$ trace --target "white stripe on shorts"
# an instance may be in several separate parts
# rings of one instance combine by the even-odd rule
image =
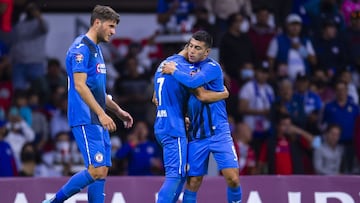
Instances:
[[[90,166],[92,164],[91,161],[89,149],[87,137],[84,126],[83,125],[81,126],[85,142],[86,150],[88,158],[89,164]]]
[[[180,137],[176,138],[178,139],[178,145],[179,159],[179,163],[180,161],[179,165],[179,169],[178,170],[179,174],[181,174],[182,170],[181,171],[182,167],[182,155],[181,146],[181,142]]]

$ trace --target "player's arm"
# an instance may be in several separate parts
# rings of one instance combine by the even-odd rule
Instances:
[[[191,90],[194,95],[202,102],[206,103],[210,103],[225,99],[229,97],[229,93],[226,87],[224,85],[224,91],[220,92],[211,91],[207,90],[203,87],[201,87]]]
[[[133,119],[131,115],[127,112],[123,110],[120,106],[113,101],[110,95],[107,95],[106,98],[106,108],[113,112],[118,117],[123,121],[124,125],[125,128],[129,128],[132,127],[133,123]]]
[[[75,89],[79,94],[83,100],[90,108],[93,112],[95,112],[99,119],[99,120],[104,128],[109,130],[110,131],[114,131],[116,130],[116,126],[112,119],[106,114],[104,110],[98,103],[91,92],[86,83],[87,78],[87,74],[82,72],[76,72],[74,73],[73,73]]]
[[[200,72],[199,72],[194,75],[190,75],[181,71],[180,71],[176,68],[176,64],[173,62],[164,63],[162,70],[162,73],[167,74],[172,74],[177,81],[181,83],[187,87],[194,89],[199,87],[215,79],[215,78],[220,76],[221,70],[220,68],[213,66],[215,67],[210,67],[210,65],[207,65],[202,68]]]

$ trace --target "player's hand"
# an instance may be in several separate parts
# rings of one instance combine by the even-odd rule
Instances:
[[[109,131],[112,132],[116,131],[116,125],[115,123],[110,116],[109,116],[105,113],[100,115],[99,116],[99,120],[103,127]]]
[[[123,122],[125,128],[131,128],[133,124],[133,119],[131,115],[127,112],[126,111],[122,111],[117,114],[117,115]]]
[[[190,126],[190,118],[186,116],[185,119],[185,123],[186,131],[188,131]]]
[[[227,99],[229,96],[229,92],[226,86],[224,84],[224,94],[225,92]]]
[[[174,62],[165,62],[164,64],[163,62],[162,73],[167,74],[173,74],[176,69],[176,63]]]
[[[158,105],[158,101],[156,97],[154,96],[153,95],[151,102],[152,100],[152,103],[156,105],[157,107]]]

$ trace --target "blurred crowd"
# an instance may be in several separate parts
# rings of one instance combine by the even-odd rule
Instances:
[[[110,43],[101,45],[107,69],[107,91],[117,103],[134,117],[135,125],[131,130],[123,129],[121,120],[115,120],[120,129],[111,134],[113,165],[110,170],[110,175],[163,175],[162,151],[153,136],[153,127],[155,107],[151,102],[153,90],[153,74],[160,61],[168,55],[169,46],[177,46],[179,51],[183,43],[160,43],[155,39],[161,35],[179,36],[199,30],[207,30],[214,38],[215,56],[223,68],[225,83],[230,93],[227,103],[228,115],[240,168],[240,175],[271,174],[320,174],[327,175],[360,173],[360,113],[359,100],[360,74],[360,0],[158,0],[157,16],[158,28],[154,35],[140,41],[135,41],[130,38],[115,38]],[[69,176],[84,168],[83,161],[72,136],[67,120],[67,78],[60,60],[48,57],[44,48],[49,26],[36,2],[25,0],[2,0],[0,6],[0,176],[35,176],[40,177]]]

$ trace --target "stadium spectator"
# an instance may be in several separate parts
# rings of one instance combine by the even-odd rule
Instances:
[[[245,123],[241,122],[236,122],[234,131],[232,134],[234,140],[234,144],[236,152],[238,157],[239,167],[239,174],[242,175],[252,175],[257,174],[256,161],[256,157],[255,152],[250,145],[250,144],[252,137],[252,132],[249,126]]]
[[[303,110],[304,114],[304,118],[298,119],[300,120],[298,121],[302,123],[297,123],[297,126],[302,128],[305,129],[312,127],[316,128],[318,122],[315,122],[319,119],[319,115],[317,115],[321,112],[323,105],[321,99],[317,93],[313,92],[309,89],[310,82],[308,76],[304,75],[298,75],[295,82],[295,92],[293,96],[294,100],[298,103]],[[313,130],[318,133],[319,130]]]
[[[0,120],[0,177],[9,177],[16,176],[18,175],[18,171],[15,159],[12,148],[11,147],[4,139],[6,135],[7,132],[6,127],[6,121],[4,120]]]
[[[311,82],[310,89],[312,89],[312,91],[317,93],[320,97],[323,104],[325,104],[333,100],[335,96],[335,92],[333,88],[333,85],[331,85],[331,81],[324,70],[320,68],[316,68],[311,78]]]
[[[63,132],[58,132],[54,138],[54,148],[51,150],[43,153],[42,158],[42,163],[37,176],[46,177],[70,176],[84,168],[83,164],[84,164],[80,153],[77,148],[76,143],[72,139],[68,132],[62,131]]]
[[[56,108],[54,113],[50,120],[50,130],[51,138],[55,138],[56,135],[60,132],[66,132],[70,133],[71,131],[70,127],[69,126],[67,114],[68,106],[67,104],[68,102],[67,94],[66,93],[62,95],[61,95],[59,99],[56,104]]]
[[[259,159],[259,171],[263,173],[282,175],[303,174],[304,172],[303,149],[310,148],[313,140],[313,136],[307,132],[299,128],[292,124],[290,115],[285,114],[279,114],[274,124],[274,134],[268,138],[268,139],[262,146]]]
[[[144,92],[150,84],[148,79],[145,75],[140,73],[138,67],[139,62],[135,56],[128,56],[124,68],[124,74],[116,80],[114,87],[114,100],[119,104],[128,110],[129,113],[137,120],[146,120],[145,116],[147,109],[146,103],[150,103],[151,93],[148,95],[144,94]]]
[[[22,147],[20,155],[21,165],[21,167],[19,171],[19,176],[22,176],[31,177],[35,176],[36,168],[37,162],[36,164],[37,152],[35,148],[32,143],[25,143]]]
[[[287,72],[290,79],[294,81],[298,73],[299,74],[311,74],[311,65],[316,65],[316,59],[314,50],[311,42],[309,39],[300,36],[302,24],[301,18],[296,14],[289,14],[286,19],[286,32],[278,35],[272,40],[269,46],[267,53],[269,60],[271,70],[272,74],[275,71],[273,67],[277,67],[277,64],[287,64],[288,69]]]
[[[6,127],[8,131],[6,136],[5,139],[10,145],[14,153],[16,162],[18,168],[21,168],[20,156],[21,150],[24,144],[28,142],[33,142],[35,138],[35,134],[33,130],[26,122],[21,116],[19,111],[17,108],[13,108],[9,110],[8,121],[10,122],[7,122]]]
[[[274,89],[268,84],[269,72],[269,67],[263,65],[256,68],[255,79],[248,82],[242,87],[239,93],[239,100],[238,109],[240,114],[243,115],[244,123],[248,124],[253,134],[252,145],[258,156],[259,149],[262,143],[268,135],[270,127],[270,122],[269,118],[270,108],[275,99]]]
[[[341,6],[341,13],[343,14],[346,25],[350,25],[351,23],[351,19],[354,11],[359,11],[360,9],[360,1],[358,0],[343,0]]]
[[[39,8],[35,3],[29,3],[26,7],[26,17],[23,21],[19,21],[14,27],[13,34],[12,33],[13,41],[11,51],[11,56],[13,64],[13,85],[15,89],[25,89],[29,88],[30,82],[36,79],[45,75],[46,71],[46,55],[45,50],[46,38],[48,31],[48,27],[47,23],[43,17]]]
[[[328,20],[332,20],[335,22],[339,32],[343,32],[345,28],[345,24],[343,16],[340,11],[339,7],[337,3],[337,0],[316,0],[314,1],[310,1],[305,4],[304,7],[307,14],[310,19],[310,26],[308,30],[310,31],[309,35],[312,36],[317,36],[321,35],[321,26],[324,22]]]
[[[13,100],[13,104],[10,109],[10,111],[15,111],[19,112],[19,114],[26,122],[30,127],[32,124],[32,113],[31,109],[28,104],[28,100],[27,96],[28,92],[23,90],[16,90]]]
[[[322,121],[323,125],[338,124],[341,128],[341,134],[339,142],[344,148],[344,173],[352,173],[353,166],[354,162],[355,152],[353,143],[354,137],[355,122],[357,117],[359,116],[359,108],[352,100],[348,95],[347,85],[341,81],[337,81],[335,85],[335,89],[336,95],[334,100],[326,104],[324,109]]]
[[[67,79],[66,74],[61,66],[61,64],[59,60],[55,58],[51,58],[47,60],[47,70],[45,76],[43,77],[38,78],[31,82],[31,86],[30,89],[34,91],[37,91],[42,95],[40,99],[41,99],[40,103],[48,102],[50,99],[52,92],[58,87],[68,88],[67,87]]]
[[[271,107],[271,116],[270,116],[272,123],[275,123],[276,119],[277,119],[278,115],[284,114],[288,114],[290,116],[291,120],[294,125],[300,125],[305,119],[305,114],[304,110],[303,105],[299,103],[300,102],[294,99],[294,94],[293,83],[288,79],[282,79],[278,84],[278,96]]]
[[[166,33],[170,33],[179,32],[180,30],[180,25],[189,23],[189,16],[192,12],[195,6],[193,1],[191,0],[158,0],[157,9],[157,22],[161,25],[160,32]],[[191,27],[188,27],[188,31],[190,31]],[[184,25],[187,26],[189,25]]]
[[[314,154],[313,162],[314,168],[317,174],[326,175],[337,175],[341,173],[341,166],[343,154],[343,150],[342,146],[338,144],[341,132],[341,129],[339,125],[334,124],[328,126],[323,136],[323,142],[320,147],[315,149]]]
[[[341,80],[346,83],[348,91],[348,95],[350,96],[352,100],[355,104],[359,105],[359,96],[357,88],[353,81],[352,74],[352,72],[348,69],[344,69],[340,74],[340,80]]]
[[[317,61],[317,66],[323,69],[327,72],[328,78],[329,76],[331,80],[335,75],[337,75],[343,71],[347,65],[348,61],[347,57],[348,53],[346,46],[346,41],[342,38],[338,32],[338,29],[336,25],[336,22],[331,19],[328,20],[324,20],[321,26],[321,34],[313,39],[313,45],[316,53]]]
[[[217,32],[215,38],[220,39],[221,39],[227,30],[229,30],[230,25],[228,20],[231,15],[235,13],[242,13],[245,18],[250,17],[252,13],[252,5],[250,0],[206,0],[202,3],[207,9],[207,10],[215,16],[215,25]],[[246,23],[248,22],[243,21],[244,28],[246,28]],[[214,44],[215,48],[219,46],[219,44]]]
[[[199,7],[195,9],[195,16],[196,20],[193,26],[192,27],[192,31],[193,33],[197,31],[202,30],[207,31],[212,37],[213,35],[214,44],[216,44],[216,46],[219,42],[217,41],[219,40],[217,37],[217,32],[216,28],[214,24],[210,23],[209,19],[210,17],[209,11],[204,7]]]
[[[257,8],[253,11],[255,12],[256,19],[255,23],[251,25],[248,34],[254,47],[257,59],[261,61],[266,61],[267,57],[266,53],[271,40],[272,40],[276,33],[274,28],[269,24],[271,14],[269,8],[266,6],[262,6]]]
[[[356,68],[359,69],[360,65],[360,19],[360,11],[353,11],[351,15],[350,24],[347,28],[346,34],[347,34],[346,38],[348,42],[347,45],[349,52],[350,64]]]
[[[241,14],[237,13],[232,13],[229,17],[227,22],[229,26],[226,32],[221,39],[219,49],[219,58],[220,62],[225,73],[226,80],[230,81],[231,86],[235,85],[238,86],[240,78],[240,70],[244,63],[251,63],[254,65],[256,61],[256,55],[255,50],[247,33],[243,33],[240,28],[240,26],[244,18]],[[229,93],[232,93],[231,89]]]
[[[134,129],[128,136],[128,141],[122,145],[122,147],[117,151],[115,156],[119,159],[127,159],[128,165],[127,171],[127,175],[134,176],[155,175],[159,175],[163,173],[163,168],[159,146],[154,142],[149,139],[149,129],[147,124],[142,121],[138,121],[135,125]]]
[[[29,93],[28,100],[29,107],[31,108],[32,114],[32,124],[31,126],[34,131],[35,135],[34,144],[36,149],[40,152],[42,151],[45,145],[49,138],[49,123],[45,113],[42,105],[40,102],[40,97],[39,93],[33,91]]]

